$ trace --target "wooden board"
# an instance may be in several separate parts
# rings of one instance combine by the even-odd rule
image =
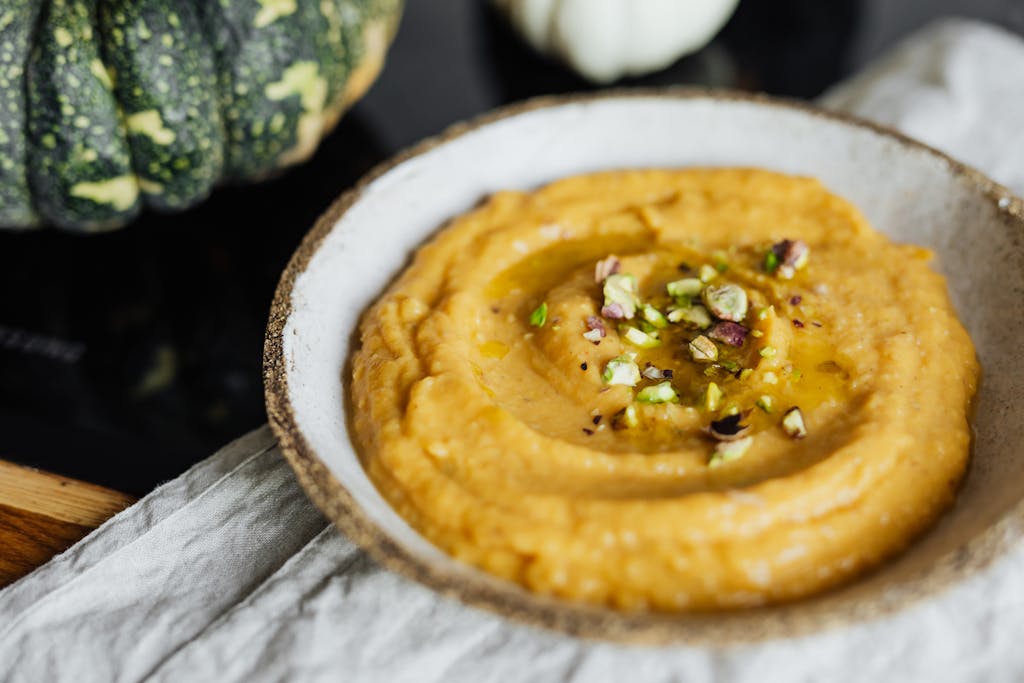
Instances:
[[[14,464],[0,460],[0,587],[14,581],[69,547],[112,516],[134,502],[134,497],[95,485]]]

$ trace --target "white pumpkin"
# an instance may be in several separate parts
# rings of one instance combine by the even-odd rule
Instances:
[[[494,4],[505,13],[518,32],[539,52],[558,57],[587,79],[599,83],[607,83],[628,75],[640,75],[664,68],[682,56],[699,50],[721,29],[734,10],[738,0],[493,0]]]

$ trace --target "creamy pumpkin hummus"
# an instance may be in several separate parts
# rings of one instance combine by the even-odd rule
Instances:
[[[501,192],[441,231],[364,317],[352,384],[355,432],[365,467],[383,495],[411,525],[453,556],[541,593],[624,609],[701,610],[765,604],[807,595],[860,573],[903,547],[951,503],[969,456],[968,409],[979,375],[972,343],[950,305],[943,279],[929,267],[930,251],[893,243],[872,229],[856,208],[812,180],[754,169],[608,172],[564,179],[532,193]]]

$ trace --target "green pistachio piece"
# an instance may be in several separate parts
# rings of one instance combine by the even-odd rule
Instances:
[[[634,327],[627,327],[623,335],[624,339],[630,343],[638,347],[647,349],[659,346],[662,342],[654,334],[643,331]]]
[[[703,335],[700,335],[688,344],[689,350],[693,359],[698,362],[713,362],[717,360],[718,356],[718,349],[712,340]]]
[[[753,443],[753,436],[747,436],[731,441],[724,441],[717,443],[713,454],[709,462],[709,467],[716,467],[727,462],[738,459],[743,456]]]
[[[704,306],[697,304],[690,306],[670,309],[667,317],[668,321],[674,323],[683,322],[701,329],[705,329],[711,326],[713,321],[709,312]]]
[[[605,384],[612,385],[623,385],[633,387],[640,381],[640,371],[633,357],[629,355],[622,355],[609,360],[604,369],[602,375],[602,379]]]
[[[640,311],[642,319],[657,329],[662,329],[668,326],[668,321],[665,316],[656,308],[649,304],[642,304]]]
[[[636,278],[630,274],[611,274],[604,280],[603,289],[605,308],[616,305],[621,309],[622,317],[626,319],[632,319],[635,315],[638,304],[638,286]]]
[[[548,307],[546,302],[542,302],[530,315],[529,322],[531,326],[539,327],[543,327],[547,321]]]
[[[708,310],[716,317],[720,319],[735,322],[742,322],[746,316],[748,307],[747,294],[743,288],[734,284],[727,284],[719,286],[708,286],[702,291],[701,298]]]
[[[759,350],[759,355],[764,358],[769,359],[774,357],[777,355],[777,351],[774,347],[769,345],[770,346],[766,346]]]
[[[684,278],[666,284],[666,290],[670,296],[676,299],[687,299],[698,296],[704,287],[704,282],[696,278]]]
[[[646,387],[640,390],[636,396],[636,402],[654,404],[667,403],[678,403],[679,399],[678,395],[672,385],[670,381],[664,381],[656,385]]]
[[[771,413],[773,406],[773,400],[771,396],[766,395],[762,395],[756,400],[755,405],[766,413]]]
[[[714,382],[710,382],[705,389],[703,397],[703,401],[704,407],[707,411],[712,412],[717,411],[720,406],[721,401],[724,395],[719,386]]]
[[[716,250],[711,255],[714,267],[719,273],[723,273],[727,272],[729,268],[728,259],[728,254],[722,250]]]

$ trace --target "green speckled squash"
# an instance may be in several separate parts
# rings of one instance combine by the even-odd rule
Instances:
[[[0,0],[0,228],[26,228],[48,224],[75,231],[96,231],[123,226],[147,206],[162,211],[182,210],[199,202],[219,183],[255,181],[308,158],[352,102],[362,95],[378,74],[401,11],[402,0]]]

